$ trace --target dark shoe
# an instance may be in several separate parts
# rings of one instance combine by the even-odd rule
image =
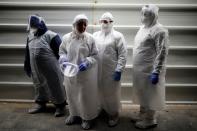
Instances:
[[[109,127],[113,127],[117,125],[119,121],[119,116],[117,115],[115,116],[110,116],[108,121],[108,125]]]
[[[82,129],[87,130],[89,130],[92,126],[92,121],[90,120],[82,120],[82,124],[81,125]]]
[[[138,114],[134,114],[132,115],[130,121],[131,119],[131,122],[135,123],[139,121],[141,121],[146,117],[144,115],[146,114],[144,113],[139,112]]]
[[[44,112],[46,111],[46,104],[38,104],[38,102],[35,106],[28,110],[29,115],[30,114],[34,114]]]
[[[156,119],[153,119],[151,120],[146,119],[141,121],[136,122],[135,127],[139,129],[148,129],[156,127],[158,124]]]
[[[65,115],[65,108],[56,108],[56,110],[54,116],[56,117],[60,117]]]
[[[69,116],[65,119],[65,123],[66,125],[70,125],[77,124],[80,120],[80,118],[76,116]]]

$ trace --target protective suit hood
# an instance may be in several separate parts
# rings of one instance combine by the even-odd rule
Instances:
[[[158,15],[159,9],[156,5],[150,4],[148,5],[144,5],[141,10],[142,18],[141,17],[142,23],[142,25],[143,23],[145,27],[151,27],[155,25],[156,23],[157,25],[158,19]],[[143,14],[146,13],[148,14]],[[150,16],[147,16],[148,15]]]
[[[76,16],[73,21],[73,37],[78,37],[76,38],[84,37],[84,35],[86,31],[85,31],[82,33],[79,32],[76,27],[77,23],[81,20],[85,20],[87,25],[88,25],[88,19],[86,15],[84,14],[80,14]]]
[[[105,33],[107,33],[111,32],[111,31],[113,28],[113,24],[114,18],[112,14],[109,12],[107,12],[103,14],[100,19],[101,27],[101,31]],[[104,20],[108,21],[108,23],[101,23],[101,21],[103,21]]]
[[[106,12],[101,16],[100,21],[102,20],[113,21],[114,21],[114,19],[113,15],[109,12]]]
[[[41,36],[42,35],[48,30],[46,26],[45,22],[43,18],[37,15],[33,15],[29,16],[28,22],[27,31],[30,31],[31,34],[31,30],[34,35],[35,36]]]

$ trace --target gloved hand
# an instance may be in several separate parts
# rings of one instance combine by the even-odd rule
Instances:
[[[159,74],[157,73],[152,73],[151,76],[151,81],[153,85],[154,83],[154,85],[158,83],[159,79]]]
[[[82,71],[88,70],[87,69],[89,65],[90,64],[86,61],[82,62],[81,62],[79,66],[79,70]]]
[[[66,55],[61,55],[59,58],[59,62],[62,73],[66,67],[65,61],[66,62],[68,62]]]
[[[115,73],[113,75],[113,79],[116,81],[120,81],[121,77],[121,72],[115,71]]]
[[[63,72],[67,65],[66,66],[66,62],[64,62],[61,64],[60,65],[62,72]]]
[[[60,65],[65,62],[68,62],[68,60],[66,56],[67,55],[61,55],[59,59],[59,63]]]

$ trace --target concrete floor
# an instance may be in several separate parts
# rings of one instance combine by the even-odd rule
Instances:
[[[34,114],[35,115],[29,114],[27,113],[27,109],[33,105],[30,103],[6,103],[0,102],[0,131],[77,131],[82,130],[80,126],[79,125],[69,126],[65,126],[64,121],[65,117],[56,118],[53,116],[54,110],[53,106],[49,105],[49,107],[46,113]],[[159,119],[158,117],[159,124],[156,128],[147,130],[148,131],[197,131],[197,105],[169,105],[166,110],[159,113]],[[120,119],[120,123],[117,127],[111,128],[107,127],[106,122],[105,124],[106,119],[102,117],[98,118],[94,127],[89,131],[139,131],[141,130],[135,128],[133,123],[131,123],[129,117],[136,112],[138,108],[137,106],[127,105],[123,105],[123,108]],[[68,114],[67,112],[66,117]]]

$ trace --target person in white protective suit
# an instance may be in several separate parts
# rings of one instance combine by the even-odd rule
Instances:
[[[79,71],[77,75],[73,77],[64,77],[64,84],[66,89],[69,111],[70,115],[66,118],[65,122],[67,125],[71,125],[77,123],[81,119],[83,120],[82,121],[81,125],[83,129],[90,129],[92,125],[92,120],[96,118],[98,115],[98,107],[97,74],[98,67],[97,64],[98,51],[96,47],[95,42],[92,35],[85,31],[88,24],[88,19],[85,15],[81,14],[75,17],[73,23],[73,31],[63,36],[62,44],[60,46],[60,52],[59,50],[60,59],[59,61],[61,68],[66,68],[66,62],[69,62],[75,64],[79,66]]]
[[[100,21],[101,27],[101,31],[95,32],[93,35],[94,39],[95,37],[96,44],[99,50],[99,60],[98,58],[99,66],[99,71],[98,75],[99,85],[99,95],[101,107],[108,115],[108,126],[112,127],[116,125],[117,125],[119,118],[119,114],[121,107],[120,101],[121,93],[121,75],[125,67],[127,54],[126,43],[123,34],[117,31],[113,28],[113,23],[114,19],[111,13],[107,12],[101,16]]]
[[[146,5],[142,7],[141,13],[142,17],[141,19],[143,26],[141,26],[135,37],[134,43],[133,56],[133,99],[134,103],[140,103],[140,112],[136,118],[133,116],[132,120],[136,122],[135,125],[138,128],[142,128],[142,129],[146,128],[155,127],[157,124],[156,111],[163,109],[165,106],[165,84],[166,64],[166,60],[168,52],[168,30],[163,27],[158,21],[158,14],[159,8],[155,5]]]
[[[59,56],[58,51],[59,53],[59,47],[61,43],[61,40],[58,34],[52,31],[48,30],[46,26],[43,18],[37,15],[31,15],[29,18],[28,29],[27,27],[28,33],[28,35],[26,47],[25,58],[24,67],[25,71],[29,77],[32,77],[34,86],[35,88],[35,98],[36,106],[30,109],[29,108],[29,113],[33,114],[36,113],[45,112],[46,110],[46,104],[50,99],[55,106],[56,106],[56,110],[55,115],[56,117],[65,115],[64,114],[64,108],[66,103],[65,90],[63,86],[63,76],[60,70],[59,64],[58,62]]]

